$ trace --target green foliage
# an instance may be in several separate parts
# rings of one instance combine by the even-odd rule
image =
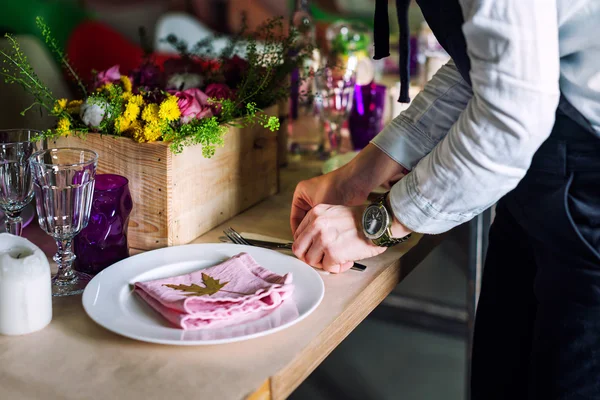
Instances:
[[[248,32],[244,17],[241,30],[231,37],[227,46],[217,55],[212,44],[218,36],[207,38],[197,43],[190,49],[187,43],[174,35],[170,35],[165,40],[184,58],[203,60],[209,58],[217,59],[221,66],[220,77],[212,77],[216,81],[224,81],[223,69],[237,49],[245,48],[246,52],[245,58],[248,63],[248,69],[242,75],[241,79],[236,88],[236,95],[239,108],[236,117],[244,117],[245,105],[249,102],[254,102],[258,107],[265,108],[287,98],[290,92],[290,84],[289,79],[292,72],[297,69],[301,72],[300,80],[304,79],[307,73],[303,67],[307,59],[312,55],[313,47],[302,42],[300,32],[293,28],[288,31],[285,30],[282,17],[268,19],[253,32]]]
[[[301,65],[307,53],[304,48],[299,48],[296,41],[297,35],[292,32],[284,36],[281,19],[270,20],[254,34],[247,38],[243,29],[220,54],[221,62],[229,58],[241,45],[246,47],[248,67],[241,77],[234,99],[209,99],[215,115],[209,118],[197,119],[184,123],[179,120],[160,120],[153,122],[142,121],[141,115],[135,120],[122,119],[125,114],[136,115],[135,111],[124,111],[130,107],[140,106],[140,111],[155,107],[170,95],[159,89],[140,92],[144,104],[132,103],[135,96],[124,90],[128,79],[122,77],[121,81],[106,85],[88,94],[85,86],[74,70],[52,34],[48,26],[41,18],[36,18],[36,24],[47,44],[80,87],[83,104],[99,106],[105,113],[100,125],[92,130],[100,133],[125,134],[141,141],[160,139],[170,143],[170,149],[177,154],[187,145],[201,145],[203,157],[211,157],[219,146],[224,145],[224,136],[230,127],[245,127],[257,124],[273,131],[279,129],[279,118],[265,115],[261,109],[287,97],[289,90],[287,79],[291,71]],[[7,83],[17,84],[34,96],[34,103],[22,113],[37,107],[58,118],[58,128],[43,132],[37,139],[52,139],[64,134],[73,134],[83,137],[90,131],[79,116],[79,102],[69,102],[65,99],[57,99],[35,73],[16,40],[11,35],[6,35],[12,46],[11,52],[0,50],[1,63],[0,73]],[[170,36],[167,40],[186,57],[200,57],[199,54],[210,55],[211,41],[198,42],[189,52],[186,43]],[[222,71],[217,71],[214,75],[208,74],[206,80],[216,82],[223,81]],[[256,37],[262,37],[260,47]]]
[[[193,120],[188,124],[184,124],[177,130],[171,129],[169,132],[163,133],[163,140],[170,142],[170,149],[175,153],[180,153],[185,146],[193,145],[202,144],[202,152],[204,157],[209,158],[213,156],[217,147],[223,146],[224,142],[224,136],[228,129],[226,125],[220,124],[216,116],[213,117]]]
[[[274,116],[270,116],[262,125],[262,126],[271,130],[272,132],[277,131],[280,129],[280,123],[279,118],[278,118]]]
[[[39,78],[31,66],[27,58],[21,49],[18,42],[10,35],[6,33],[5,37],[10,41],[13,50],[8,53],[0,49],[0,53],[3,57],[0,73],[8,84],[17,84],[32,95],[35,99],[32,105],[22,112],[22,114],[36,106],[46,109],[50,113],[52,113],[56,99],[44,83]]]
[[[74,79],[78,86],[81,93],[83,97],[87,96],[87,91],[85,86],[80,78],[71,65],[67,57],[61,49],[47,24],[44,21],[39,15],[36,19],[36,25],[41,32],[43,38],[48,46],[55,55],[60,61],[63,66],[68,72],[72,79]]]

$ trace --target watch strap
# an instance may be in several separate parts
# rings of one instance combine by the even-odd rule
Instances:
[[[393,211],[389,206],[387,200],[389,193],[388,191],[379,198],[378,204],[382,205],[386,210],[390,218],[390,225],[386,229],[384,233],[380,238],[374,239],[372,241],[376,246],[383,247],[391,247],[404,242],[408,240],[411,235],[409,234],[401,238],[393,238],[391,230],[391,222],[394,217]]]

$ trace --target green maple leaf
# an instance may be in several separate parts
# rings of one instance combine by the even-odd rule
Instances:
[[[209,296],[218,292],[229,282],[225,282],[221,283],[219,279],[215,279],[204,273],[202,273],[202,280],[205,287],[202,287],[196,284],[186,285],[181,284],[179,285],[167,284],[163,285],[179,291],[188,292],[184,295],[189,296],[198,296],[209,295]]]

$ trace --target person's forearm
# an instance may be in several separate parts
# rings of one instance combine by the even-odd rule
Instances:
[[[427,234],[443,233],[481,213],[514,188],[525,175],[537,150],[550,135],[560,94],[559,80],[560,64],[556,4],[552,0],[525,2],[517,2],[506,0],[484,0],[471,3],[463,29],[471,59],[470,73],[474,96],[444,139],[437,144],[433,151],[419,161],[409,174],[392,188],[390,199],[395,216],[405,225],[416,232]],[[536,23],[532,25],[529,20],[530,15],[536,15]]]
[[[348,205],[358,205],[365,201],[370,193],[378,187],[391,181],[400,179],[406,171],[404,167],[395,161],[374,145],[369,144],[348,164],[340,169],[339,173],[340,175],[339,184],[342,188],[342,191],[346,197],[344,203]]]

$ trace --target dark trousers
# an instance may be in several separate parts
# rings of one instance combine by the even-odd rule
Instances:
[[[474,332],[471,390],[473,400],[511,399],[538,399],[551,400],[600,399],[600,140],[563,115],[558,114],[556,124],[550,137],[537,152],[526,176],[515,189],[498,203],[496,217],[492,226]]]

